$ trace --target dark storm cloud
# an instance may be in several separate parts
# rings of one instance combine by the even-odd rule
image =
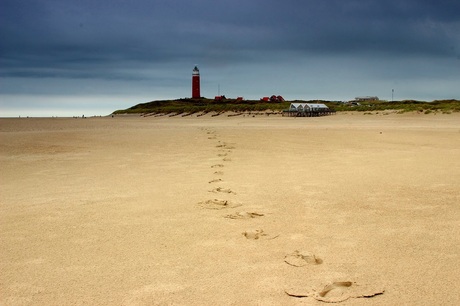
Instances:
[[[417,58],[424,62],[433,59],[453,59],[458,66],[460,49],[460,1],[454,0],[386,0],[309,0],[254,0],[250,1],[180,0],[97,1],[91,0],[1,0],[0,5],[0,77],[5,78],[35,79],[40,78],[61,79],[151,81],[156,84],[172,84],[176,81],[187,82],[191,66],[198,63],[211,67],[229,67],[241,65],[269,65],[273,62],[283,63],[306,58],[342,57],[366,60]],[[173,71],[183,73],[185,79],[175,79]]]
[[[429,1],[316,1],[312,4],[311,0],[297,10],[291,12],[291,16],[287,17],[290,11],[286,8],[279,13],[284,17],[281,24],[282,30],[278,36],[288,49],[297,49],[310,53],[327,53],[338,54],[346,52],[355,52],[359,53],[374,52],[385,53],[395,56],[409,56],[415,54],[423,54],[435,56],[447,56],[452,55],[452,48],[458,46],[459,36],[458,32],[460,19],[451,12],[460,10],[460,3],[452,1],[441,2]]]
[[[208,0],[188,1],[49,1],[17,1],[3,0],[1,14],[2,58],[21,60],[34,60],[33,54],[40,55],[39,60],[61,63],[78,60],[91,64],[95,61],[146,60],[154,61],[175,60],[185,56],[199,57],[208,48],[219,50],[228,48],[241,57],[248,50],[265,51],[281,49],[315,52],[335,52],[369,50],[378,50],[396,53],[423,53],[445,55],[458,46],[460,1],[375,1],[369,0],[349,1],[337,0],[315,1],[212,1]]]

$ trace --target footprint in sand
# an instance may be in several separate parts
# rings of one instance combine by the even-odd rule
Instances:
[[[221,187],[217,187],[217,188],[212,189],[214,190],[208,191],[210,192],[219,193],[217,192],[223,193],[236,194],[236,193],[229,189],[225,189]]]
[[[239,204],[233,203],[227,200],[211,199],[213,200],[208,200],[203,202],[199,202],[198,205],[203,208],[208,209],[215,210],[219,210],[229,208],[233,208],[241,206],[241,204]]]
[[[254,240],[265,239],[269,240],[277,238],[280,235],[272,236],[274,237],[269,237],[269,235],[265,233],[264,232],[262,229],[258,229],[256,230],[246,231],[241,234],[247,238],[247,239]]]
[[[233,152],[230,150],[228,150],[222,149],[218,151],[223,152],[221,153],[227,155]],[[221,157],[220,155],[219,157]]]
[[[299,298],[306,297],[311,297],[319,301],[330,303],[337,303],[345,301],[351,298],[370,298],[384,293],[384,290],[382,286],[374,285],[375,286],[368,285],[364,285],[349,281],[335,281],[322,286],[316,289],[292,289],[285,290],[287,295]]]
[[[214,164],[216,165],[212,165],[211,168],[221,168],[225,166],[222,164]]]
[[[236,212],[235,214],[231,214],[224,217],[226,218],[235,219],[247,219],[256,218],[264,216],[264,214],[253,212]]]
[[[217,175],[222,175],[225,173],[222,171],[215,171],[214,174]]]
[[[260,230],[258,230],[246,231],[242,233],[247,239],[257,240],[263,237],[267,236],[261,228]]]
[[[227,161],[231,161],[232,159],[227,157],[225,158],[223,158],[222,161],[227,162]]]
[[[342,301],[343,298],[347,299],[348,298],[352,296],[348,294],[347,293],[348,289],[353,285],[353,283],[349,281],[342,281],[340,282],[333,282],[329,284],[327,284],[319,293],[318,291],[317,298],[325,299],[323,300],[326,301],[334,301],[332,300]]]
[[[227,153],[221,153],[216,156],[220,157],[224,157],[228,155]]]
[[[235,149],[235,147],[224,143],[225,144],[220,144],[215,147],[220,148],[229,149],[227,150]]]
[[[220,179],[214,179],[208,182],[209,183],[215,183],[220,182],[223,180],[219,178]]]
[[[291,266],[300,267],[308,265],[315,265],[322,264],[323,260],[318,257],[310,252],[300,252],[296,250],[291,254],[286,255],[284,261]]]

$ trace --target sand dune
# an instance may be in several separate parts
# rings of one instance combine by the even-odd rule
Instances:
[[[460,268],[460,115],[383,114],[367,115],[349,113],[319,118],[286,118],[279,116],[166,116],[71,119],[0,119],[0,305],[317,305],[334,302],[350,305],[452,305],[460,303],[460,289],[456,286]]]

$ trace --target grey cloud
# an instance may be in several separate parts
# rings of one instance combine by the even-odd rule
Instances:
[[[399,54],[424,53],[445,55],[458,47],[459,19],[451,12],[460,7],[455,1],[445,1],[445,6],[433,1],[303,1],[237,1],[221,3],[213,1],[138,1],[134,3],[124,1],[88,2],[48,1],[32,2],[35,14],[23,7],[14,7],[11,1],[5,1],[21,18],[7,17],[2,24],[2,35],[9,43],[3,47],[7,56],[21,53],[25,50],[36,51],[45,57],[49,54],[61,54],[70,58],[76,58],[74,50],[85,50],[82,62],[94,59],[121,60],[125,58],[152,61],[174,60],[184,56],[198,57],[209,48],[225,50],[258,51],[262,53],[273,49],[336,53],[374,50]]]
[[[288,0],[215,1],[211,0],[140,0],[136,1],[114,0],[109,1],[29,0],[1,0],[0,8],[0,92],[77,92],[82,88],[90,88],[91,92],[159,91],[176,86],[181,94],[189,85],[190,68],[197,63],[203,68],[203,73],[232,83],[233,88],[244,87],[250,82],[255,83],[251,88],[266,89],[275,86],[293,89],[289,77],[292,72],[300,78],[298,85],[302,84],[302,77],[309,81],[320,75],[322,79],[333,78],[336,70],[345,70],[359,82],[364,74],[367,82],[389,82],[393,79],[448,76],[451,81],[460,65],[460,2],[456,0],[386,0],[324,0],[320,1]],[[55,89],[57,81],[63,82],[65,90]],[[271,75],[271,66],[275,67],[280,78]],[[90,87],[90,81],[101,82],[99,86]],[[203,86],[214,87],[203,78]],[[328,87],[315,82],[315,86],[322,89]],[[398,66],[393,70],[384,65]],[[224,79],[224,73],[233,80]],[[377,66],[380,74],[374,73]]]

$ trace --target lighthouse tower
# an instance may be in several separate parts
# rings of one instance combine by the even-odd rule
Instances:
[[[199,70],[197,66],[195,66],[192,73],[192,98],[199,98],[201,97],[200,92],[200,77]]]

